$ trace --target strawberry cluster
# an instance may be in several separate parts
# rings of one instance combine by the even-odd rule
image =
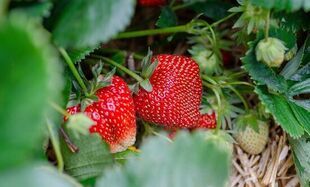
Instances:
[[[138,92],[132,96],[126,82],[117,76],[113,76],[110,85],[98,89],[95,94],[98,99],[85,107],[83,111],[88,117],[92,119],[94,123],[89,130],[92,133],[99,133],[103,139],[109,144],[111,152],[118,152],[126,149],[135,143],[136,131],[136,118],[135,114],[143,120],[149,122],[169,128],[173,129],[184,128],[194,129],[195,128],[216,128],[215,113],[209,114],[201,114],[199,110],[202,96],[202,82],[199,72],[199,67],[195,61],[190,58],[182,56],[162,54],[152,58],[151,63],[158,63],[154,71],[149,78],[152,89],[148,90],[140,88]],[[80,104],[67,108],[67,113],[74,114],[81,111]]]

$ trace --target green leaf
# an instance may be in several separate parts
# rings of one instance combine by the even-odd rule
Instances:
[[[167,6],[161,9],[161,12],[159,18],[156,23],[156,26],[160,28],[170,27],[172,26],[176,26],[177,24],[177,17],[175,13],[174,12],[171,7]]]
[[[74,63],[76,63],[80,62],[85,59],[85,57],[91,53],[98,48],[100,47],[98,46],[93,46],[91,47],[87,47],[76,49],[72,49],[72,48],[67,50],[68,53],[71,59]]]
[[[279,39],[283,41],[285,45],[286,48],[291,49],[294,47],[295,47],[297,41],[296,40],[296,36],[294,32],[288,31],[287,30],[283,28],[279,28],[271,27],[269,33],[270,37],[274,37]],[[262,39],[264,37],[263,32],[260,32],[259,34]]]
[[[65,5],[56,21],[52,30],[53,36],[57,44],[63,47],[79,48],[78,49],[92,46],[96,46],[100,43],[107,42],[111,38],[124,29],[129,23],[134,11],[135,4],[133,0],[94,0],[90,1],[80,0],[70,0]]]
[[[309,63],[304,66],[297,71],[291,78],[291,80],[298,81],[300,81],[304,80],[308,78],[310,78],[310,60]]]
[[[302,9],[306,10],[304,11],[309,11],[310,9],[310,2],[307,0],[250,0],[250,2],[254,5],[263,7],[269,9],[274,9],[280,11],[280,10],[284,10],[290,12],[296,11]]]
[[[294,96],[299,94],[303,94],[310,93],[310,78],[309,78],[305,80],[297,83],[290,87],[289,92],[288,90],[288,94],[291,96]]]
[[[302,63],[302,61],[304,53],[305,46],[307,42],[305,42],[305,43],[298,52],[296,56],[286,64],[286,65],[283,69],[280,74],[286,79],[290,79],[291,76],[297,71],[299,67]]]
[[[83,187],[72,178],[64,174],[59,173],[55,168],[46,164],[34,164],[21,168],[11,169],[1,173],[0,172],[0,176],[1,186],[12,187],[22,187],[20,186],[29,187],[65,187]]]
[[[11,13],[22,13],[32,18],[39,19],[41,22],[44,17],[48,17],[50,14],[51,9],[53,5],[50,1],[44,1],[42,2],[36,3],[30,6],[19,7],[14,9],[13,9]]]
[[[255,91],[258,95],[260,99],[263,103],[268,111],[272,113],[274,118],[276,122],[280,124],[283,129],[291,136],[295,138],[301,137],[304,133],[304,129],[303,127],[295,116],[289,104],[286,99],[282,96],[270,94],[265,87],[259,86],[257,86],[255,90]]]
[[[222,187],[227,186],[230,172],[232,151],[232,144],[226,141],[226,137],[204,132],[196,132],[191,135],[188,133],[182,132],[176,136],[175,140],[172,144],[164,139],[158,137],[150,139],[142,146],[139,157],[130,159],[122,169],[122,170],[118,167],[105,173],[103,177],[97,180],[96,187],[101,187],[105,186],[114,187],[131,187],[142,186],[155,187],[159,186],[164,187],[184,187],[189,186],[202,187],[211,186]]]
[[[308,21],[310,14],[303,11],[299,11],[291,13],[285,12],[279,12],[272,14],[274,15],[273,17],[277,19],[279,22],[279,26],[282,28],[289,29],[287,30],[293,31],[306,30],[310,29],[310,22]]]
[[[242,60],[244,69],[249,72],[251,78],[255,81],[257,85],[266,85],[271,89],[278,92],[282,93],[286,93],[288,86],[286,81],[283,76],[279,75],[272,69],[263,63],[257,61],[255,53],[255,49],[257,44],[260,40],[264,38],[264,36],[262,32],[260,32],[257,37],[255,41],[249,43],[249,47],[251,48],[247,51],[246,56],[241,59]],[[270,37],[274,37],[279,39],[282,40],[287,48],[293,48],[296,42],[296,38],[293,33],[288,32],[282,29],[272,28],[270,30]]]
[[[56,53],[49,42],[48,33],[35,21],[15,14],[11,16],[0,25],[0,72],[1,76],[0,83],[1,90],[0,95],[0,117],[1,124],[0,129],[0,147],[3,150],[0,155],[0,170],[15,165],[27,162],[34,157],[33,150],[40,146],[43,134],[41,130],[45,125],[45,115],[51,119],[55,119],[55,113],[50,106],[48,101],[58,102],[61,97],[62,81],[61,69]]]
[[[294,160],[297,172],[301,180],[302,186],[309,186],[310,184],[310,141],[310,137],[307,135],[304,136],[298,139],[291,139],[290,137],[289,141],[293,152]]]
[[[214,20],[219,20],[225,17],[229,14],[228,9],[232,8],[232,4],[225,2],[217,0],[210,0],[208,1],[195,3],[189,7],[198,13],[202,13],[209,18],[213,19]]]
[[[289,104],[293,113],[294,114],[296,119],[297,119],[299,123],[310,136],[310,123],[309,125],[310,119],[310,111],[308,111],[301,107],[296,105],[296,104],[289,102]]]
[[[72,153],[67,146],[63,139],[61,141],[61,146],[64,159],[65,167],[65,171],[69,174],[75,178],[79,180],[84,180],[92,177],[96,177],[102,173],[104,169],[112,164],[113,160],[107,145],[101,138],[98,134],[92,134],[88,136],[80,136],[80,139],[73,136],[72,132],[68,131],[69,136],[73,142],[79,149],[78,153]]]
[[[304,45],[305,45],[304,54],[302,65],[305,65],[310,63],[310,35],[308,35],[308,36]]]

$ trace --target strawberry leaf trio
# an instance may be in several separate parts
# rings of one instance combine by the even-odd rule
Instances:
[[[175,130],[181,128],[193,129],[200,128],[216,128],[216,116],[214,112],[211,114],[204,114],[200,113],[200,107],[202,96],[202,82],[198,64],[189,57],[173,55],[161,54],[150,59],[152,64],[157,63],[149,77],[140,78],[144,81],[149,79],[150,89],[144,89],[142,85],[136,93],[132,93],[127,84],[122,78],[115,75],[111,76],[110,84],[97,88],[93,95],[89,94],[79,99],[80,103],[67,107],[67,112],[72,115],[82,111],[84,113],[95,122],[88,130],[92,133],[99,133],[104,141],[107,142],[112,153],[123,151],[135,143],[136,135],[136,116],[147,122],[162,126],[166,128]],[[85,101],[88,101],[85,107],[80,106],[85,105]],[[89,98],[95,98],[91,102]]]

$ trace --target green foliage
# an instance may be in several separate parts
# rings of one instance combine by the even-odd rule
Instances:
[[[175,13],[174,12],[171,7],[167,6],[161,9],[161,12],[159,18],[156,23],[156,27],[157,26],[161,28],[173,26],[176,26],[177,24],[177,17]]]
[[[81,62],[84,58],[92,52],[100,46],[92,46],[94,47],[89,47],[74,49],[70,49],[67,51],[72,61],[75,63]]]
[[[210,1],[200,2],[195,3],[189,7],[198,13],[202,13],[209,18],[213,19],[214,20],[219,20],[223,18],[229,14],[227,11],[232,7],[232,5],[226,2],[221,1],[217,0],[208,0]]]
[[[134,6],[135,4],[133,0],[104,0],[106,1],[98,0],[87,1],[81,0],[69,0],[64,6],[58,18],[55,22],[56,24],[52,30],[53,36],[57,44],[63,47],[70,47],[79,49],[91,46],[95,46],[103,42],[107,42],[110,38],[114,36],[120,31],[124,29],[129,23],[134,11]]]
[[[293,152],[295,165],[299,176],[301,180],[302,186],[309,186],[310,184],[310,154],[309,156],[310,148],[310,137],[305,135],[306,136],[304,136],[297,140],[295,139],[290,139],[290,144]]]
[[[130,159],[126,164],[122,170],[118,167],[111,171],[105,173],[105,175],[97,181],[96,187],[111,186],[124,187],[147,186],[151,187],[155,186],[168,187],[179,187],[188,186],[203,187],[214,186],[221,187],[227,185],[231,161],[232,145],[226,141],[226,135],[221,136],[220,134],[215,135],[211,133],[199,132],[192,134],[182,132],[181,134],[178,134],[175,140],[172,144],[163,139],[155,138],[149,139],[142,147],[140,156],[135,159]]]
[[[257,61],[256,59],[255,52],[255,48],[258,42],[262,37],[260,37],[260,38],[250,44],[250,48],[248,52],[247,50],[246,56],[242,58],[243,66],[246,71],[248,71],[251,77],[256,83],[258,85],[266,85],[271,89],[278,92],[282,93],[286,92],[286,91],[288,87],[287,83],[284,78],[284,77],[278,75],[269,67],[263,63]]]
[[[251,3],[257,6],[260,6],[268,9],[283,10],[290,12],[296,11],[300,9],[302,9],[306,11],[309,11],[310,9],[310,2],[307,0],[250,0]]]
[[[0,176],[1,186],[6,187],[22,187],[20,186],[27,187],[63,187],[83,187],[73,179],[68,176],[64,174],[59,173],[55,168],[46,164],[38,164],[38,163],[19,168],[13,169],[0,173]]]
[[[283,128],[287,132],[293,137],[297,138],[304,134],[305,131],[310,134],[309,126],[307,121],[309,117],[309,99],[301,100],[295,100],[294,96],[305,93],[309,93],[309,80],[302,81],[293,83],[287,80],[295,74],[302,63],[303,56],[308,45],[307,40],[304,46],[299,51],[295,57],[285,66],[280,75],[275,70],[256,60],[254,49],[256,48],[257,42],[263,38],[262,34],[258,34],[257,38],[254,42],[250,43],[250,48],[246,55],[242,60],[244,69],[248,71],[251,77],[255,82],[256,84],[261,86],[256,87],[256,92],[259,96],[260,100],[264,103],[267,110],[273,114],[274,118]],[[272,29],[270,33],[272,37],[278,38],[285,42],[286,46],[289,48],[293,46],[296,40],[293,34],[280,29]]]
[[[295,138],[297,138],[301,137],[304,133],[304,128],[308,126],[308,124],[306,123],[300,123],[299,118],[297,118],[294,114],[290,106],[290,102],[286,100],[283,96],[276,95],[268,93],[267,89],[265,87],[259,86],[260,87],[256,87],[256,92],[268,111],[271,112],[276,122],[278,122],[285,131],[291,136]],[[302,110],[302,107],[298,109]]]
[[[83,180],[99,176],[107,166],[111,166],[113,162],[112,156],[109,152],[109,149],[106,143],[102,140],[100,136],[96,134],[92,134],[88,136],[80,136],[79,138],[75,137],[72,131],[68,131],[70,137],[73,142],[80,150],[76,153],[72,153],[62,138],[61,143],[61,148],[64,160],[65,171],[73,177],[79,180]]]
[[[33,150],[39,146],[37,144],[42,136],[42,129],[44,126],[46,114],[52,119],[54,116],[48,103],[51,100],[57,102],[62,86],[61,68],[57,66],[58,62],[55,53],[48,40],[48,34],[38,25],[33,21],[15,14],[0,24],[0,72],[1,76],[0,83],[1,88],[0,97],[0,119],[1,123],[0,138],[0,147],[3,150],[0,155],[0,170],[13,165],[17,165],[29,161],[33,156]]]
[[[308,20],[310,14],[309,12],[307,13],[303,11],[299,11],[291,13],[284,12],[280,12],[274,13],[274,17],[278,19],[279,21],[279,25],[282,29],[283,28],[293,31],[303,30],[310,29],[310,23]]]
[[[50,14],[51,9],[53,5],[52,4],[50,1],[45,1],[37,3],[36,3],[30,6],[18,8],[12,10],[13,13],[22,13],[32,18],[34,18],[40,20],[40,21],[45,17],[49,16]]]

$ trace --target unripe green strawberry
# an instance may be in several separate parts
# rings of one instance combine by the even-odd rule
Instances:
[[[259,61],[263,62],[269,66],[270,67],[280,67],[284,59],[285,50],[287,49],[284,45],[282,41],[276,38],[275,38],[270,37],[266,39],[262,39],[257,45],[256,50],[256,57],[257,61]]]
[[[250,154],[257,154],[261,153],[264,149],[268,141],[269,128],[267,124],[264,122],[260,122],[258,127],[260,131],[256,132],[252,127],[248,126],[243,130],[240,129],[234,136],[235,139],[242,149],[246,152]]]
[[[214,73],[219,73],[221,69],[220,68],[220,60],[218,56],[213,52],[207,49],[201,45],[194,45],[189,51],[189,52],[192,56],[192,57],[198,64],[201,72],[202,72],[208,75],[212,75]]]

